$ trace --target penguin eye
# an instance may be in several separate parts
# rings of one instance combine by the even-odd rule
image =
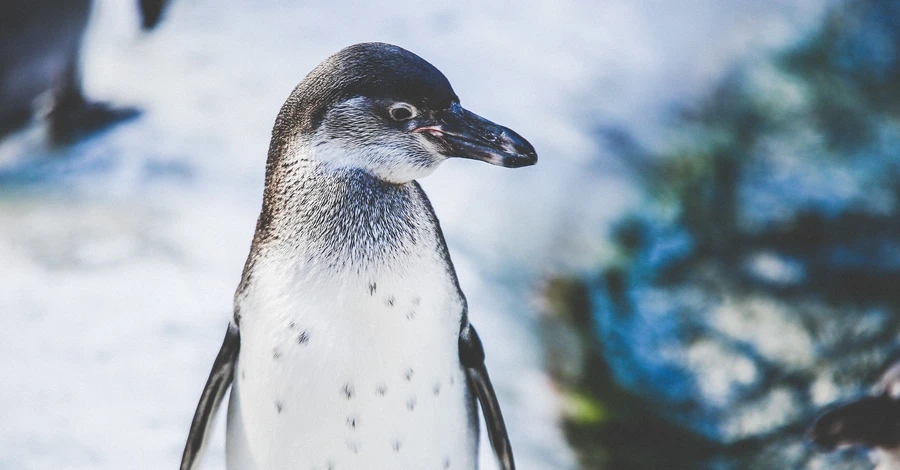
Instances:
[[[415,110],[410,105],[403,103],[398,103],[391,107],[389,111],[392,118],[396,121],[405,121],[412,118],[415,114]]]

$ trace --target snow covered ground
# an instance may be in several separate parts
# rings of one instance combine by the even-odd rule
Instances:
[[[357,42],[379,40],[402,45],[431,61],[447,75],[467,108],[516,130],[535,144],[541,160],[536,167],[513,171],[469,161],[452,161],[423,183],[441,219],[469,302],[472,320],[481,334],[521,469],[574,468],[575,460],[558,426],[558,400],[543,370],[530,291],[543,274],[557,269],[588,269],[602,249],[601,237],[610,221],[636,198],[622,165],[606,157],[593,135],[594,126],[615,122],[645,136],[660,132],[670,105],[699,97],[735,61],[789,41],[819,17],[823,1],[701,0],[687,8],[668,1],[541,2],[529,1],[428,3],[331,1],[310,2],[175,0],[160,28],[149,36],[137,32],[137,11],[130,1],[98,0],[85,48],[85,78],[89,96],[144,108],[142,118],[62,151],[44,147],[38,123],[0,145],[0,358],[0,469],[157,469],[177,466],[193,409],[223,335],[260,204],[266,148],[274,115],[295,84],[317,63],[341,47]],[[208,469],[224,468],[222,430],[210,452]],[[493,468],[489,452],[483,452],[483,469]]]

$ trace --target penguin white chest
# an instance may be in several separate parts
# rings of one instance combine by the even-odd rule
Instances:
[[[263,286],[248,294],[241,303],[241,346],[229,408],[227,445],[228,469],[474,469],[477,461],[477,423],[472,396],[458,358],[458,334],[464,306],[445,264],[436,259],[421,263],[407,263],[403,270],[376,269],[364,274],[331,275],[311,269],[262,271],[256,285]]]

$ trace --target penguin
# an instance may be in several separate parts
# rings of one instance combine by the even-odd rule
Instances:
[[[514,469],[514,459],[500,407],[488,374],[482,344],[472,322],[436,215],[417,179],[427,176],[448,158],[459,157],[511,168],[536,164],[536,149],[518,134],[464,109],[446,77],[430,63],[403,48],[383,43],[363,43],[344,48],[314,68],[287,98],[274,123],[268,154],[263,203],[250,250],[234,300],[234,312],[192,420],[180,469],[198,469],[217,409],[231,385],[227,414],[226,457],[227,469],[477,469],[479,418],[475,402],[480,403],[491,445],[503,469]]]
[[[92,133],[137,116],[140,112],[133,108],[115,108],[106,103],[91,101],[84,96],[79,69],[81,42],[87,26],[92,3],[88,0],[7,0],[0,7],[0,81],[0,137],[26,125],[32,117],[34,104],[38,97],[49,92],[52,96],[52,106],[47,116],[50,141],[56,144],[67,144]],[[141,22],[143,30],[150,30],[159,23],[168,0],[140,0]]]
[[[900,360],[884,372],[870,395],[835,405],[818,417],[807,433],[808,438],[820,451],[829,452],[844,448],[856,447],[873,450],[872,459],[877,462],[876,470],[900,470]]]

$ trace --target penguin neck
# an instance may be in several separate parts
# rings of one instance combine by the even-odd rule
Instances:
[[[297,262],[335,270],[352,269],[359,272],[404,260],[428,232],[430,205],[416,182],[396,184],[383,181],[365,170],[350,168],[335,168],[322,163],[301,152],[297,152],[268,169],[263,208],[258,224],[254,243],[276,250],[283,256],[292,258]]]

